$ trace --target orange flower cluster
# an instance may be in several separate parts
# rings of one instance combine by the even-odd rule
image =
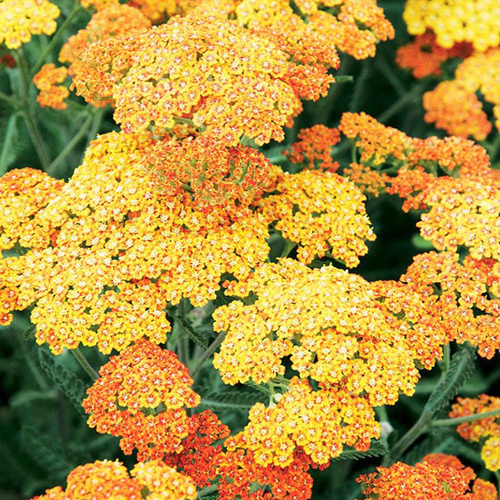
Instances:
[[[200,398],[191,388],[193,381],[189,376],[187,368],[178,360],[175,354],[147,341],[141,341],[112,358],[100,369],[100,377],[87,391],[88,397],[82,402],[85,412],[91,414],[87,423],[99,432],[121,437],[120,448],[129,455],[137,447],[139,460],[160,459],[166,454],[182,451],[181,441],[189,434],[189,418],[183,407],[192,408],[199,404]]]
[[[455,81],[444,81],[433,90],[425,93],[423,97],[423,105],[426,112],[424,118],[426,122],[433,123],[438,128],[446,130],[449,134],[465,138],[472,136],[479,141],[484,140],[491,131],[492,127],[485,112],[481,103],[475,93],[467,91]]]
[[[79,64],[82,53],[92,44],[100,40],[110,37],[118,37],[136,29],[152,27],[149,19],[136,9],[129,6],[116,3],[112,3],[93,14],[91,19],[85,28],[78,31],[78,33],[70,37],[63,46],[59,54],[59,61],[65,63],[71,64],[70,73],[74,74],[81,71]]]
[[[397,49],[395,62],[401,67],[411,69],[415,78],[419,79],[431,75],[442,75],[441,64],[449,59],[454,58],[464,59],[468,57],[472,54],[472,47],[470,43],[456,43],[450,48],[445,48],[438,45],[435,34],[429,30],[426,33],[416,36],[413,41]]]
[[[498,4],[494,1],[460,0],[407,0],[403,17],[407,24],[409,33],[413,35],[420,35],[430,29],[436,34],[438,45],[450,49],[456,42],[471,42],[477,51],[484,51],[490,47],[497,47],[500,43],[500,25]]]
[[[500,300],[495,298],[500,290],[500,264],[492,259],[476,260],[468,255],[461,264],[458,255],[450,252],[431,252],[416,256],[413,263],[401,279],[413,287],[417,287],[422,295],[429,297],[432,301],[430,305],[450,340],[456,340],[461,343],[468,341],[479,347],[479,354],[489,359],[500,349],[500,337],[497,332],[500,325]]]
[[[158,188],[163,195],[184,200],[187,192],[191,194],[193,205],[203,213],[219,219],[218,223],[222,224],[251,216],[251,207],[256,204],[265,193],[274,191],[282,172],[280,168],[271,164],[263,154],[250,147],[241,146],[226,148],[209,137],[202,136],[195,139],[189,137],[181,141],[169,140],[157,143],[148,153],[147,160],[150,173],[155,180]]]
[[[227,467],[228,461],[227,456],[223,451],[221,445],[213,445],[218,440],[226,439],[230,433],[229,428],[221,423],[215,414],[208,410],[192,416],[190,420],[189,434],[182,442],[182,451],[167,455],[164,460],[169,465],[175,468],[191,478],[199,488],[209,486],[211,481],[220,473],[221,467]]]
[[[402,132],[394,128],[385,126],[376,120],[363,112],[361,113],[345,113],[342,115],[339,127],[340,131],[347,137],[355,140],[355,146],[361,151],[361,163],[367,163],[371,166],[377,166],[389,161],[404,160],[409,152],[414,146],[414,140]]]
[[[349,267],[354,267],[359,264],[359,257],[366,254],[368,250],[365,241],[373,241],[375,237],[366,214],[364,203],[365,197],[357,187],[339,175],[328,171],[319,171],[306,170],[294,175],[286,174],[277,187],[278,194],[270,196],[262,201],[264,215],[284,237],[299,245],[297,256],[301,262],[310,263],[317,256],[321,258],[328,252],[336,259],[343,262]]]
[[[298,137],[299,141],[292,144],[290,149],[284,153],[292,163],[302,165],[312,170],[317,169],[329,170],[334,173],[339,167],[339,163],[333,161],[331,155],[332,148],[340,141],[340,132],[335,128],[329,128],[323,125],[314,125],[313,127],[304,129],[299,132]]]
[[[357,481],[362,483],[362,491],[366,498],[382,498],[386,500],[405,500],[410,498],[432,500],[495,500],[497,496],[496,487],[491,483],[478,478],[473,484],[473,493],[467,493],[470,489],[469,484],[477,476],[472,469],[464,466],[458,458],[441,454],[425,456],[422,461],[413,466],[398,462],[388,468],[378,467],[377,472],[359,477]]]
[[[40,34],[51,35],[57,30],[57,24],[55,20],[60,16],[60,10],[56,5],[47,0],[24,0],[21,2],[18,0],[2,0],[0,3],[0,45],[3,44],[10,49],[17,49],[31,40],[32,35],[38,35]]]
[[[360,188],[361,191],[367,195],[378,197],[381,193],[385,191],[387,185],[390,181],[390,178],[387,174],[378,172],[369,168],[368,166],[357,163],[350,163],[349,166],[343,169],[342,175],[347,178],[353,183]]]
[[[282,128],[302,107],[293,87],[287,81],[287,75],[293,65],[286,55],[269,42],[229,22],[208,18],[185,17],[172,19],[169,23],[135,35],[125,36],[125,42],[118,37],[93,44],[82,56],[82,63],[101,68],[103,60],[93,61],[93,54],[106,48],[110,52],[100,57],[111,58],[115,67],[124,59],[123,49],[128,51],[126,41],[130,40],[135,46],[134,54],[113,82],[112,95],[116,106],[115,119],[126,132],[141,131],[153,125],[158,134],[173,128],[178,120],[190,120],[196,128],[212,136],[222,144],[235,145],[243,134],[262,144],[272,139],[283,140]],[[107,95],[99,94],[100,83],[82,76],[74,80],[77,90],[85,97],[108,99]]]
[[[40,90],[40,94],[37,96],[37,100],[41,107],[50,107],[56,109],[66,109],[67,105],[64,101],[69,95],[69,90],[60,84],[64,83],[68,74],[67,68],[63,67],[56,67],[53,63],[43,65],[39,72],[34,76],[33,81],[36,87]]]
[[[460,424],[457,428],[458,433],[465,439],[471,441],[480,442],[482,446],[481,455],[488,469],[495,471],[500,470],[500,416],[486,418]],[[457,398],[457,403],[452,406],[452,410],[449,415],[451,418],[455,418],[478,414],[495,410],[500,410],[500,398],[483,394],[475,398]]]
[[[297,2],[299,9],[307,18],[308,23],[316,30],[332,40],[336,47],[341,51],[345,52],[359,60],[375,56],[377,42],[394,38],[394,30],[391,24],[385,17],[382,9],[377,6],[376,0],[345,0],[341,1],[317,0]],[[331,6],[337,11],[336,16],[330,13]]]
[[[102,135],[91,145],[82,164],[69,182],[51,181],[41,193],[36,181],[30,180],[22,197],[13,196],[16,192],[11,180],[14,174],[3,177],[0,183],[9,194],[3,199],[23,218],[1,221],[2,236],[9,248],[19,239],[21,246],[31,249],[24,256],[0,260],[2,294],[17,291],[18,302],[10,306],[23,309],[35,303],[30,319],[37,327],[37,342],[48,342],[54,353],[83,344],[97,347],[104,353],[124,349],[133,342],[145,336],[157,343],[165,342],[170,326],[164,314],[167,301],[177,305],[184,296],[199,307],[215,297],[223,275],[243,277],[258,264],[266,260],[269,252],[267,223],[259,213],[250,212],[233,223],[227,214],[202,211],[188,191],[181,199],[160,194],[156,180],[146,174],[153,141],[146,136],[120,133]],[[250,170],[247,188],[261,175]],[[262,158],[256,153],[248,153],[247,160]],[[22,171],[23,178],[31,178],[32,170]],[[237,190],[247,202],[251,195]],[[50,204],[34,214],[37,209],[52,198]],[[261,188],[256,185],[252,193],[258,193]],[[12,312],[5,309],[3,316]]]
[[[34,497],[32,500],[92,500],[100,498],[107,498],[133,500],[149,499],[154,500],[161,498],[167,500],[194,500],[196,496],[196,489],[191,479],[159,461],[150,461],[138,464],[129,472],[121,462],[104,460],[79,466],[69,473],[67,480],[67,486],[65,490],[60,487],[56,487],[46,491],[44,495]]]
[[[231,500],[238,498],[253,500],[273,498],[285,500],[306,500],[312,497],[312,478],[307,472],[309,465],[302,455],[296,454],[293,462],[285,468],[273,465],[263,466],[256,462],[254,454],[248,450],[237,449],[224,454],[224,461],[219,470],[221,481],[218,490],[220,500]]]

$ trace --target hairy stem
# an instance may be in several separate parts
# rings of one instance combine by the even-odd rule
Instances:
[[[95,380],[99,378],[98,374],[90,364],[85,357],[78,348],[74,349],[71,349],[70,351],[81,366],[84,370],[89,376],[92,380]]]

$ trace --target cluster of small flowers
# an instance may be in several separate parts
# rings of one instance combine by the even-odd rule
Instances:
[[[500,420],[498,416],[494,417],[495,416],[460,424],[457,428],[458,433],[466,440],[481,443],[481,456],[484,461],[487,468],[493,471],[500,471]],[[452,418],[456,418],[469,416],[500,409],[500,398],[483,394],[475,398],[458,398],[456,404],[452,405],[452,409],[449,415]]]
[[[475,472],[470,468],[463,465],[457,457],[440,454],[433,454],[425,457],[418,463],[413,466],[400,462],[396,463],[390,467],[378,467],[377,472],[361,476],[356,480],[362,484],[362,491],[366,498],[374,499],[379,498],[386,500],[406,500],[410,498],[436,500],[440,499],[455,500],[494,500],[498,497],[495,485],[489,482],[478,478],[472,483],[472,493],[467,493],[470,489],[469,483],[476,478]]]
[[[441,67],[442,63],[453,58],[465,59],[471,55],[473,51],[472,44],[465,42],[455,43],[451,48],[446,48],[439,45],[436,40],[436,36],[432,31],[428,31],[423,34],[417,35],[413,41],[399,48],[398,48],[395,61],[400,67],[411,69],[414,77],[418,79],[431,75],[439,76],[442,74]]]
[[[329,266],[312,269],[292,259],[281,259],[279,263],[262,265],[245,280],[229,283],[227,293],[240,297],[253,296],[252,304],[235,301],[219,308],[213,313],[215,330],[227,332],[219,352],[214,358],[214,366],[220,371],[223,381],[230,384],[252,382],[257,384],[268,383],[280,388],[285,370],[284,358],[290,358],[291,368],[299,374],[273,408],[265,408],[259,404],[250,411],[250,423],[241,434],[235,437],[233,446],[251,449],[260,464],[288,465],[297,451],[303,452],[316,464],[326,464],[341,453],[344,444],[367,450],[371,438],[379,437],[380,429],[374,418],[373,407],[397,402],[400,394],[412,395],[418,379],[417,362],[429,369],[442,354],[442,345],[448,341],[447,329],[433,297],[427,297],[414,287],[396,282],[376,282],[371,284],[359,277]],[[307,379],[313,381],[318,390],[313,390]]]
[[[442,47],[450,49],[456,42],[470,42],[477,51],[484,51],[489,48],[498,46],[500,42],[500,9],[496,0],[407,0],[403,16],[408,28],[409,33],[413,35],[420,35],[431,29],[436,35],[438,44]]]
[[[44,34],[51,35],[56,31],[57,25],[56,20],[60,14],[59,8],[54,4],[47,0],[2,0],[0,3],[0,44],[4,44],[8,49],[17,49],[31,40],[32,35]]]
[[[146,499],[153,500],[194,500],[196,496],[196,488],[191,478],[179,473],[174,469],[166,465],[161,461],[149,461],[136,464],[130,473],[124,465],[118,461],[108,461],[104,460],[86,464],[78,467],[71,471],[67,478],[67,485],[65,491],[60,487],[51,488],[43,495],[35,497],[31,500],[59,500],[111,498],[115,499],[138,500]]]
[[[60,84],[65,82],[68,72],[67,68],[63,67],[57,67],[52,63],[43,65],[39,72],[33,77],[33,82],[40,91],[37,100],[41,107],[50,107],[56,109],[66,109],[67,107],[65,100],[69,95],[69,89]]]

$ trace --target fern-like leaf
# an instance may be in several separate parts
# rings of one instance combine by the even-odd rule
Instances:
[[[350,450],[344,450],[340,456],[333,459],[332,462],[336,462],[346,460],[360,460],[368,458],[372,458],[386,455],[388,452],[388,450],[384,443],[380,441],[375,441],[370,447],[370,449],[364,452],[348,449]]]
[[[227,410],[246,411],[258,402],[266,402],[265,396],[254,391],[250,392],[226,392],[215,394],[210,394],[202,399],[200,406],[214,410]]]
[[[448,404],[458,393],[471,376],[474,370],[475,364],[475,350],[471,347],[466,345],[454,354],[452,357],[449,368],[442,380],[437,385],[428,400],[424,409],[433,414],[446,407]]]
[[[79,377],[65,369],[65,368],[56,364],[52,356],[46,351],[39,349],[39,360],[42,368],[53,381],[58,385],[61,390],[68,398],[82,417],[86,419],[85,413],[81,404],[86,395],[86,391],[87,387]]]

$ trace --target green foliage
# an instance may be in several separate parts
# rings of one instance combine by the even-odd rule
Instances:
[[[86,395],[86,390],[88,386],[84,384],[82,380],[62,366],[56,363],[53,357],[46,351],[40,348],[39,355],[40,365],[47,374],[57,385],[68,398],[81,416],[86,419],[85,413],[81,404],[82,401]]]
[[[369,458],[380,457],[384,456],[388,453],[388,449],[382,441],[374,441],[371,445],[369,450],[364,452],[355,450],[345,449],[340,456],[332,460],[332,464],[333,463],[346,460],[361,460]]]
[[[446,407],[451,400],[457,395],[460,390],[472,375],[474,371],[475,363],[475,349],[466,344],[456,352],[452,356],[449,369],[435,388],[425,406],[425,410],[433,414]]]

